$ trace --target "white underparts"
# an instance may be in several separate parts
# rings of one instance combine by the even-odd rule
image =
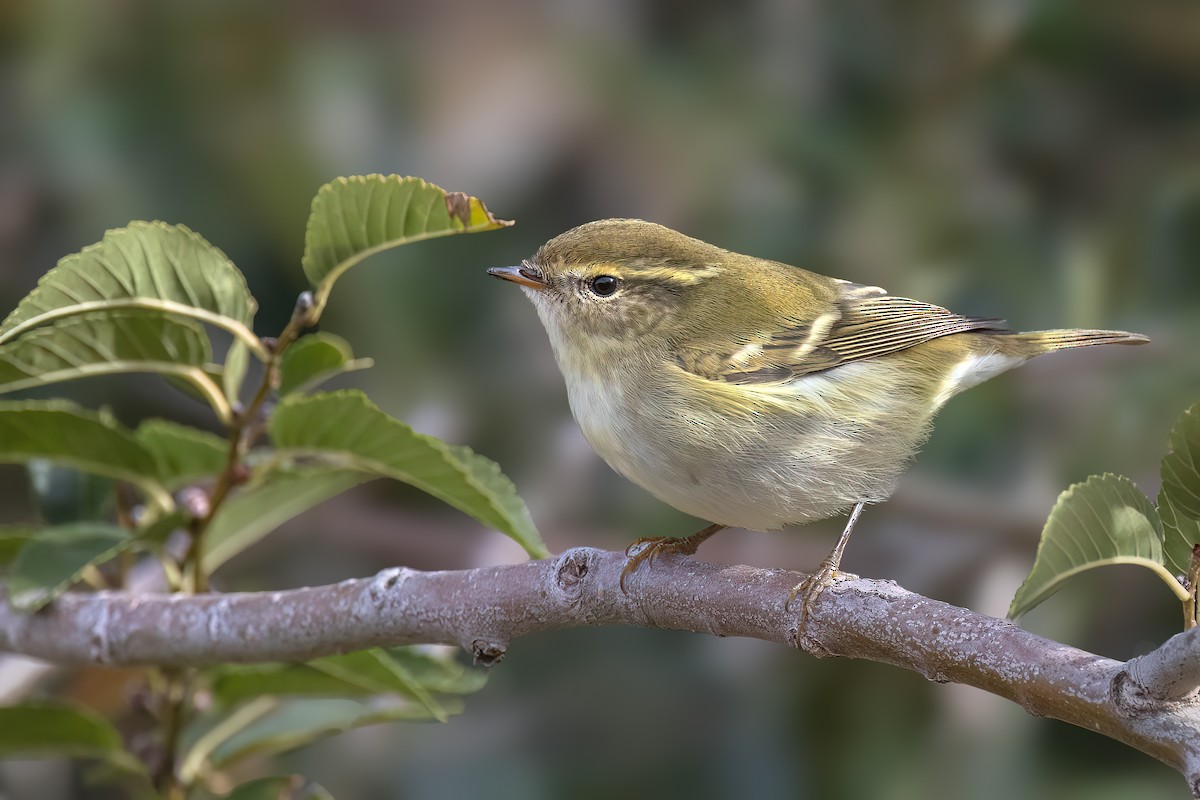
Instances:
[[[959,392],[976,385],[1000,373],[1008,370],[1022,363],[1025,358],[994,353],[970,355],[953,367],[935,397],[935,403],[939,407]]]

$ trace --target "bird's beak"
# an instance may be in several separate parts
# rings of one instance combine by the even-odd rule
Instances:
[[[495,267],[487,269],[488,274],[498,278],[516,283],[523,286],[541,290],[547,289],[547,285],[540,271],[533,267],[525,264],[519,266]]]

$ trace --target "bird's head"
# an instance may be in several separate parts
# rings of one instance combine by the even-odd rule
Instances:
[[[491,275],[519,284],[535,305],[560,359],[600,359],[654,352],[688,333],[698,301],[713,294],[713,280],[726,271],[731,253],[654,223],[629,219],[609,219],[581,225],[558,236],[543,245],[534,256],[517,266],[489,269]]]

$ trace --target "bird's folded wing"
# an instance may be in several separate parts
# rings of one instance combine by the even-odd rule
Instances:
[[[883,289],[839,281],[840,295],[833,309],[811,321],[789,321],[778,330],[763,332],[723,353],[712,347],[683,347],[676,357],[681,368],[704,378],[738,384],[758,384],[786,382],[801,376],[830,369],[846,363],[893,353],[939,337],[966,331],[1007,332],[1002,320],[963,316],[938,306],[888,294]]]

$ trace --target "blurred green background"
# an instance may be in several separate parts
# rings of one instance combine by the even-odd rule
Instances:
[[[376,369],[343,378],[416,427],[493,456],[516,482],[553,550],[584,544],[616,548],[641,534],[687,534],[699,526],[611,473],[576,431],[544,332],[521,293],[485,277],[485,267],[514,263],[569,226],[607,216],[646,217],[715,243],[1031,328],[1070,326],[1126,328],[1152,336],[1149,348],[1102,348],[1044,358],[955,399],[893,501],[866,512],[844,566],[987,614],[1002,615],[1033,558],[1040,526],[1060,490],[1094,472],[1123,472],[1153,497],[1169,426],[1200,394],[1200,10],[1197,2],[770,0],[733,4],[696,0],[517,0],[513,2],[9,0],[0,4],[0,310],[8,311],[58,259],[134,218],[184,222],[218,245],[244,270],[261,304],[259,334],[278,332],[304,282],[298,264],[309,201],[321,183],[341,174],[409,173],[477,196],[518,225],[506,231],[423,243],[376,257],[338,283],[322,328],[346,336]],[[564,631],[517,642],[484,691],[449,725],[369,728],[307,748],[277,767],[303,771],[342,798],[554,797],[1147,798],[1186,796],[1183,781],[1169,769],[1101,737],[1027,714],[994,697],[876,664],[817,659],[763,643],[645,630]],[[280,588],[366,575],[391,564],[451,569],[520,559],[513,543],[403,487],[372,483],[290,524],[217,575],[221,589]],[[1178,604],[1149,572],[1116,567],[1079,579],[1021,622],[1032,630],[1116,659],[1144,652],[1180,627]],[[704,547],[704,559],[811,569],[833,544],[840,520],[780,535],[727,532]],[[152,414],[208,425],[203,410],[148,377],[70,385],[65,391],[88,405],[110,404],[127,422]],[[43,764],[0,765],[0,796],[14,800],[90,796],[76,775]],[[61,677],[62,690],[109,711],[125,703],[124,672]],[[0,523],[29,518],[28,485],[21,469],[0,469]]]

